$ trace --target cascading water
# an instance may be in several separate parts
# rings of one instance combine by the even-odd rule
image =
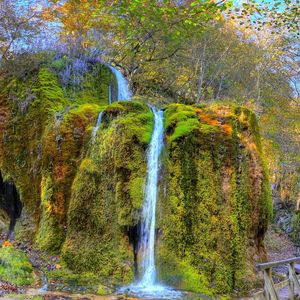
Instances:
[[[163,111],[156,112],[155,109],[152,109],[154,116],[154,127],[147,159],[148,161],[148,176],[143,207],[143,220],[141,230],[140,245],[143,252],[141,266],[143,273],[140,285],[145,287],[154,286],[156,279],[155,256],[154,253],[155,235],[156,213],[157,187],[159,167],[159,159],[163,145],[163,135],[164,131],[163,116]]]
[[[126,291],[136,296],[145,298],[174,299],[178,298],[182,293],[171,289],[156,282],[155,251],[155,237],[156,215],[156,210],[157,192],[159,168],[160,167],[159,160],[163,146],[164,126],[164,122],[163,111],[156,111],[155,108],[151,108],[154,115],[154,126],[151,139],[150,146],[147,158],[148,175],[142,214],[142,221],[140,238],[139,243],[140,249],[142,253],[141,261],[139,266],[142,271],[141,277],[139,281],[127,287],[122,288],[120,292]]]
[[[93,130],[92,137],[92,142],[94,143],[96,138],[97,132],[101,124],[102,119],[103,111],[101,111],[98,116],[96,125]]]
[[[109,65],[108,67],[110,68],[116,79],[118,88],[118,94],[117,99],[118,101],[125,100],[129,100],[132,96],[132,94],[130,90],[129,89],[128,82],[121,72],[117,69]]]
[[[132,96],[132,94],[130,90],[129,89],[128,83],[126,79],[120,71],[113,67],[109,65],[108,66],[114,75],[116,79],[117,83],[118,96],[117,99],[119,101],[125,100],[129,100]],[[101,124],[102,118],[102,114],[103,112],[101,111],[98,116],[97,122],[95,127],[94,128],[92,136],[92,141],[94,144],[97,134],[97,132]],[[109,98],[108,101],[110,105],[112,103],[111,90],[111,85],[109,85],[109,94],[108,96]]]

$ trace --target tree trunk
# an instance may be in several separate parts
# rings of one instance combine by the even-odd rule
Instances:
[[[202,97],[202,88],[204,79],[205,69],[205,57],[207,44],[207,40],[205,40],[204,43],[203,49],[201,54],[200,65],[200,72],[198,82],[198,93],[196,101],[196,103],[199,103]]]

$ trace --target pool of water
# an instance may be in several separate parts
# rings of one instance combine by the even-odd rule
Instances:
[[[187,299],[185,300],[208,299],[212,299],[203,295],[197,294],[181,291],[176,290],[166,286],[160,284],[156,284],[149,286],[144,286],[138,283],[137,284],[133,284],[122,288],[117,291],[116,295],[128,297],[128,299],[132,299],[132,296],[134,299],[157,300],[162,300],[167,299],[173,300]]]

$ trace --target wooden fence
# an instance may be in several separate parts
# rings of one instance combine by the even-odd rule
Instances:
[[[300,262],[300,257],[297,257],[289,259],[273,262],[269,262],[265,263],[257,264],[257,270],[263,272],[264,280],[264,291],[254,294],[253,297],[255,299],[279,300],[279,290],[287,286],[289,287],[289,300],[299,299],[295,297],[295,289],[297,289],[299,295],[300,293],[300,286],[295,270],[295,264]],[[274,282],[272,276],[272,268],[276,267],[286,265],[288,266],[288,278],[285,280],[276,284]]]

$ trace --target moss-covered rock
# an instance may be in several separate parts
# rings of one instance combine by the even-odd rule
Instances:
[[[80,272],[92,270],[101,276],[115,283],[130,283],[134,278],[134,259],[132,246],[129,240],[128,231],[138,225],[143,199],[143,188],[146,175],[146,162],[145,153],[152,129],[153,119],[148,106],[138,103],[130,103],[124,102],[113,105],[104,111],[103,122],[100,128],[95,143],[91,145],[86,156],[82,162],[72,186],[72,194],[69,206],[67,238],[63,248],[63,257],[69,266]],[[137,112],[132,112],[132,106],[138,107]]]
[[[140,101],[121,101],[108,105],[108,86],[113,84],[108,68],[100,65],[93,66],[86,74],[80,76],[81,84],[74,87],[69,83],[63,86],[58,73],[66,62],[58,62],[41,68],[22,81],[13,79],[5,82],[0,95],[0,170],[5,177],[13,179],[20,193],[22,201],[36,224],[35,242],[41,249],[61,254],[66,266],[78,274],[92,273],[106,286],[130,283],[134,279],[136,258],[138,254],[137,235],[140,222],[147,172],[146,156],[153,128],[153,116],[148,106]],[[177,288],[211,295],[215,293],[228,294],[235,290],[247,290],[255,278],[253,271],[253,257],[263,255],[263,237],[272,214],[268,177],[262,153],[258,128],[255,116],[251,111],[239,107],[217,106],[197,106],[178,104],[165,105],[165,142],[160,180],[160,191],[157,206],[157,227],[156,258],[159,280]],[[90,139],[99,111],[103,111],[102,121],[94,142]],[[104,292],[100,285],[99,293]]]
[[[45,65],[28,76],[23,80],[12,78],[7,78],[1,84],[0,109],[1,113],[0,126],[3,133],[0,140],[0,168],[3,175],[14,180],[27,209],[32,215],[35,222],[39,224],[36,237],[37,244],[40,248],[57,252],[60,248],[65,237],[66,219],[66,214],[71,191],[71,186],[79,164],[90,140],[90,136],[100,110],[108,106],[108,85],[112,84],[109,68],[97,64],[81,79],[83,86],[95,85],[94,90],[90,87],[77,91],[75,100],[71,98],[69,88],[61,85],[59,76],[53,70],[53,66]],[[94,104],[97,100],[99,104]]]
[[[252,260],[252,250],[257,253],[263,249],[262,240],[272,213],[272,206],[267,175],[262,156],[259,133],[255,115],[248,110],[242,108],[218,107],[201,107],[173,104],[166,107],[166,148],[164,176],[161,183],[160,200],[158,204],[158,224],[161,234],[158,242],[157,253],[158,270],[160,279],[179,288],[195,291],[195,279],[200,289],[212,289],[218,293],[229,293],[234,289],[245,290],[251,286],[254,275],[254,268],[247,263]]]

